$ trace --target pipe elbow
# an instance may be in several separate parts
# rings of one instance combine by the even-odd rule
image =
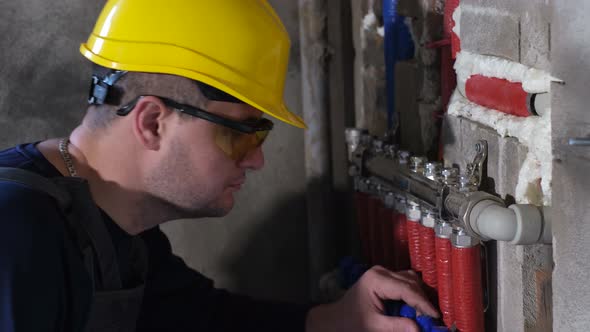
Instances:
[[[541,243],[550,244],[552,239],[551,230],[551,223],[549,217],[549,208],[545,207],[541,208],[533,205],[515,204],[507,208],[492,200],[483,200],[475,205],[472,210],[469,217],[470,226],[474,232],[484,240],[492,240],[505,241],[515,244],[520,245]]]
[[[515,213],[511,210],[500,205],[494,201],[483,201],[474,207],[472,214],[472,220],[471,224],[472,228],[482,239],[487,240],[493,239],[499,241],[512,241],[517,231],[517,223]]]

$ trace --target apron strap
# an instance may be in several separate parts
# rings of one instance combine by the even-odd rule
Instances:
[[[120,275],[116,253],[110,234],[105,225],[100,211],[93,200],[86,180],[75,177],[63,177],[52,179],[56,184],[68,190],[72,200],[71,212],[68,215],[68,220],[78,226],[83,228],[87,233],[96,257],[99,268],[100,286],[94,288],[102,290],[117,290],[122,288],[122,283]]]
[[[0,181],[4,181],[17,183],[47,194],[56,200],[63,211],[67,211],[67,210],[71,204],[71,198],[68,192],[57,186],[49,179],[32,172],[17,168],[5,167],[0,167]]]
[[[14,182],[44,193],[55,199],[66,217],[70,226],[76,232],[79,248],[83,254],[86,266],[90,275],[94,282],[94,289],[111,290],[122,289],[122,284],[119,272],[116,253],[110,236],[98,208],[92,199],[87,182],[81,178],[66,177],[46,178],[36,173],[16,168],[0,167],[0,181]],[[92,251],[95,255],[99,269],[97,275],[99,280],[96,280],[93,265],[93,255],[89,255]],[[88,241],[93,250],[89,250]]]

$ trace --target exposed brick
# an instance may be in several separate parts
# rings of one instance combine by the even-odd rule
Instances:
[[[552,262],[552,247],[548,245],[532,245],[523,247],[524,260],[523,269],[523,310],[525,322],[525,331],[529,332],[547,332],[552,331],[552,292],[551,288]]]
[[[523,254],[523,247],[512,245],[506,242],[497,242],[497,269],[496,274],[497,286],[497,331],[502,332],[524,332],[523,299],[523,278],[522,274]]]
[[[528,66],[549,71],[550,69],[550,24],[548,19],[543,16],[541,12],[537,11],[526,11],[521,17],[521,62]]]
[[[496,188],[498,193],[504,198],[508,195],[514,197],[515,191],[519,176],[519,172],[528,152],[528,148],[520,143],[516,138],[509,137],[500,140],[500,155],[503,157],[499,164],[499,182]]]
[[[400,15],[412,17],[419,17],[422,15],[422,11],[419,2],[414,0],[400,0],[398,4],[398,11]]]
[[[498,171],[499,157],[499,142],[500,138],[495,130],[464,118],[461,124],[462,128],[461,132],[463,137],[462,142],[462,146],[465,162],[471,162],[475,154],[475,145],[478,140],[486,140],[488,144],[487,177],[484,181],[485,190],[488,191],[495,192],[499,175]]]
[[[435,150],[438,151],[437,141],[436,141],[439,136],[438,130],[436,126],[436,114],[440,111],[441,107],[438,103],[420,103],[419,108],[421,131],[421,135],[420,135],[424,151],[427,155],[430,152]]]
[[[491,8],[461,5],[461,45],[463,49],[479,54],[503,57],[516,62],[520,62],[520,28],[519,17],[508,12]]]
[[[464,167],[463,163],[462,144],[461,124],[462,118],[448,115],[446,115],[443,120],[442,133],[442,139],[443,145],[445,166],[449,167],[454,165]]]
[[[417,80],[418,66],[415,61],[405,61],[397,63],[396,68],[396,80],[398,84],[396,84],[396,108],[399,118],[399,130],[401,137],[401,148],[405,149],[417,154],[424,154],[424,149],[421,138],[421,125],[417,98],[418,84]],[[398,82],[404,82],[401,84]]]
[[[494,9],[506,11],[513,11],[523,6],[518,3],[520,1],[506,0],[461,0],[461,6],[472,6],[492,8]]]
[[[355,88],[356,92],[355,99],[355,113],[357,126],[369,130],[372,134],[381,136],[387,130],[386,112],[385,75],[385,66],[383,54],[383,39],[377,32],[378,22],[371,26],[367,27],[363,27],[363,21],[368,13],[373,13],[377,0],[368,0],[364,1],[355,1],[351,3],[351,7],[353,20],[353,38],[355,50]]]

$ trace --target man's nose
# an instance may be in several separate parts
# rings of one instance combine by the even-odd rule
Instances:
[[[239,167],[244,168],[255,170],[260,170],[264,165],[265,160],[264,159],[264,155],[261,147],[260,146],[248,152],[238,163]]]

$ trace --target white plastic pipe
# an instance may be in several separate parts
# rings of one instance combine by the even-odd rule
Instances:
[[[492,239],[500,241],[512,241],[517,231],[517,225],[516,216],[513,210],[494,204],[491,204],[481,211],[475,221],[475,223],[472,223],[472,228],[479,234],[484,236],[488,239]]]
[[[540,208],[533,205],[526,205],[516,204],[506,208],[491,200],[483,200],[474,206],[469,216],[469,220],[472,230],[485,240],[490,240],[507,241],[513,244],[530,244],[541,243],[550,244],[552,241],[551,228],[551,223],[549,219],[549,207]]]

